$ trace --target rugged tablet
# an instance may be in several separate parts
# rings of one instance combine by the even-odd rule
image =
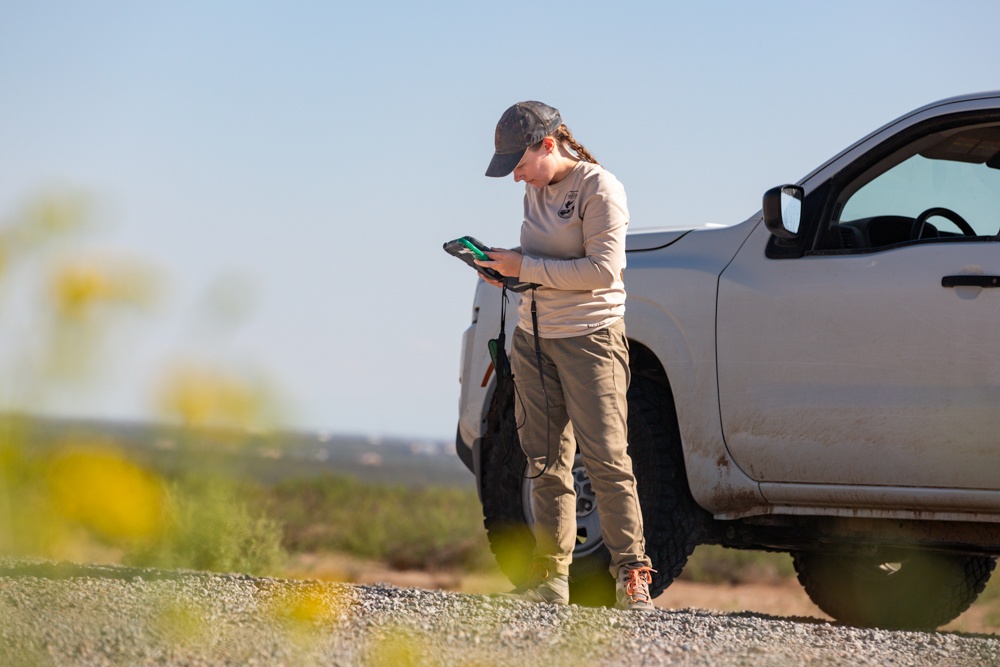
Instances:
[[[516,292],[524,291],[537,285],[530,283],[523,283],[514,278],[506,278],[493,269],[477,265],[474,260],[490,260],[485,253],[493,250],[474,237],[468,236],[463,237],[447,242],[443,245],[444,250],[450,254],[457,257],[482,274],[494,280],[505,282],[507,289]]]

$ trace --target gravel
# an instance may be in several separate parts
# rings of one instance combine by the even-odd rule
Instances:
[[[751,613],[720,613],[693,609],[640,612],[542,605],[483,596],[404,588],[132,568],[43,563],[9,562],[0,565],[0,663],[7,665],[380,665],[534,665],[582,667],[586,665],[825,666],[1000,666],[1000,640],[997,636],[893,631],[845,627],[819,620],[779,618]]]

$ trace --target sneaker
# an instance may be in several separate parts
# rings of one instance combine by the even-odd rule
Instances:
[[[650,567],[641,565],[625,566],[621,568],[616,584],[616,609],[651,611],[655,609],[652,603],[652,598],[649,591],[649,586],[652,582],[652,573],[656,571]]]
[[[539,563],[534,563],[527,581],[510,592],[499,594],[503,597],[517,599],[539,603],[546,603],[558,605],[569,605],[569,579],[567,575],[550,575],[547,569]]]

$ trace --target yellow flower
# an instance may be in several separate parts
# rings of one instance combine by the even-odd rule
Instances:
[[[119,261],[94,261],[71,263],[57,268],[51,280],[51,290],[57,311],[60,316],[71,319],[83,318],[96,307],[103,305],[143,305],[150,301],[154,290],[152,275],[140,266]]]
[[[81,524],[107,540],[117,543],[147,540],[155,536],[159,528],[164,504],[164,494],[159,480],[151,473],[141,468],[114,451],[96,447],[74,447],[66,450],[55,457],[48,472],[48,484],[54,506],[65,517]]]
[[[189,365],[177,368],[163,382],[159,391],[159,406],[165,414],[191,426],[249,427],[258,425],[262,420],[267,418],[271,400],[264,387],[210,369]]]

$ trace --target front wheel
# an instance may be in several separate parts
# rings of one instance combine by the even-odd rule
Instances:
[[[969,607],[983,590],[996,564],[996,558],[911,550],[895,550],[867,555],[814,552],[792,552],[797,577],[812,601],[822,610],[840,622],[852,625],[900,629],[933,629],[954,620]]]
[[[702,512],[694,502],[688,489],[674,410],[668,388],[653,378],[633,374],[628,394],[629,413],[628,424],[629,435],[628,452],[632,459],[643,518],[647,553],[656,571],[650,590],[655,598],[677,577],[696,545]],[[534,546],[531,505],[531,480],[526,478],[527,463],[518,440],[514,417],[514,394],[512,384],[506,381],[498,386],[487,419],[487,432],[483,441],[482,496],[485,526],[492,549],[502,570],[514,584],[521,584],[526,577]],[[571,601],[579,604],[606,605],[614,603],[614,583],[608,571],[611,556],[603,544],[594,495],[578,455],[573,474],[577,503],[577,541],[570,573]]]

